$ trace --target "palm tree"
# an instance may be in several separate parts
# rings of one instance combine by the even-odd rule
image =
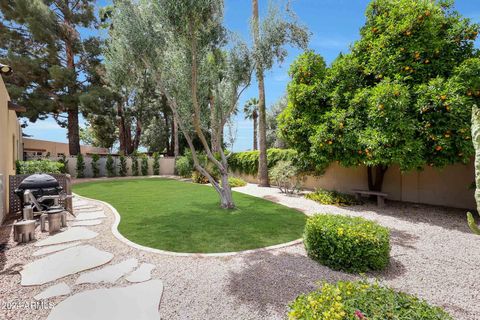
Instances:
[[[244,111],[245,119],[248,119],[253,120],[253,150],[257,150],[257,128],[258,110],[259,100],[256,98],[251,98],[245,103],[243,113]]]
[[[266,131],[266,106],[265,97],[264,74],[264,67],[261,60],[258,58],[258,54],[255,55],[256,69],[256,75],[258,86],[259,99],[258,106],[259,128],[259,154],[258,173],[259,185],[263,187],[268,187],[270,186],[269,182],[267,160]],[[254,47],[255,52],[259,52],[261,37],[260,39],[258,4],[258,0],[252,0],[252,28]]]

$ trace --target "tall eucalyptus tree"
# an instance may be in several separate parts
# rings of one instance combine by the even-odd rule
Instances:
[[[227,155],[220,144],[224,126],[236,108],[240,95],[249,84],[252,71],[251,53],[245,44],[228,35],[223,25],[223,0],[213,0],[179,1],[173,0],[153,0],[127,1],[117,1],[112,16],[114,28],[111,32],[106,53],[105,51],[107,72],[121,72],[125,70],[149,73],[155,80],[155,86],[158,93],[165,97],[192,153],[195,168],[208,179],[219,195],[221,208],[235,208],[229,183]],[[216,180],[205,165],[199,161],[198,153],[192,141],[198,139],[206,153],[209,163],[220,174],[220,181]],[[210,56],[219,50],[223,53],[225,63],[212,65]],[[215,135],[218,139],[208,139],[208,133]],[[218,155],[214,154],[213,149],[218,150]],[[212,67],[218,68],[212,73]]]

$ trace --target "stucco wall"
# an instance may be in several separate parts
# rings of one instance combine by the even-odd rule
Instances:
[[[22,149],[22,143],[21,130],[15,111],[9,110],[8,107],[8,102],[10,99],[3,81],[2,76],[0,76],[0,179],[3,186],[3,190],[0,194],[1,199],[0,210],[0,223],[2,222],[8,211],[8,204],[6,196],[8,193],[8,176],[15,173],[15,161],[21,159]]]
[[[69,157],[69,145],[66,143],[42,140],[27,138],[23,138],[23,145],[25,152],[29,153],[34,152],[42,152],[44,157],[48,153],[50,153],[50,156],[55,157],[59,156],[59,153]],[[97,154],[104,155],[109,153],[108,148],[101,148],[83,145],[81,145],[81,154]]]
[[[173,175],[175,168],[175,158],[171,157],[161,157],[159,161],[160,165],[160,175]],[[77,161],[76,157],[67,157],[68,163],[68,170],[72,177],[76,177],[76,165]],[[85,156],[84,159],[85,164],[85,168],[84,173],[86,178],[93,177],[93,173],[91,165],[91,157]],[[106,165],[106,157],[100,157],[98,162],[99,172],[99,176],[102,177],[107,176]],[[127,176],[131,176],[132,174],[131,166],[132,162],[131,158],[127,157]],[[149,165],[148,168],[148,175],[153,175],[153,158],[149,157],[148,160]],[[115,164],[116,170],[116,175],[119,176],[119,157],[114,157]],[[141,177],[141,161],[142,160],[138,159],[138,163]],[[51,158],[54,160],[59,160],[56,158]]]
[[[437,205],[452,207],[471,209],[475,208],[474,191],[470,187],[474,179],[474,169],[473,161],[466,165],[458,164],[446,167],[442,169],[427,167],[420,171],[413,171],[402,174],[398,167],[390,167],[386,173],[382,192],[383,191],[389,194],[388,199],[418,203]],[[354,189],[368,189],[367,182],[367,171],[365,167],[350,168],[346,168],[336,164],[332,164],[322,176],[307,176],[303,184],[304,188],[313,190],[319,188],[329,190],[336,190],[341,192],[350,193]],[[257,182],[256,176],[240,174],[234,173],[252,184]]]

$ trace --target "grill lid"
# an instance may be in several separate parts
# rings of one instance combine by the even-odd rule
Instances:
[[[24,189],[22,190],[28,189],[51,188],[59,187],[60,186],[58,181],[52,176],[47,174],[33,174],[35,175],[31,175],[26,178],[19,184],[18,189]]]

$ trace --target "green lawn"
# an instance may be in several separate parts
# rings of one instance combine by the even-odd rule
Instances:
[[[105,201],[114,206],[121,215],[119,230],[121,234],[133,242],[149,247],[178,252],[205,253],[238,251],[263,247],[282,243],[301,238],[305,222],[305,216],[300,212],[272,202],[240,193],[234,192],[234,199],[237,209],[225,210],[219,207],[218,195],[212,187],[173,180],[148,178],[143,179],[100,181],[77,184],[73,186],[73,191],[80,195]]]

